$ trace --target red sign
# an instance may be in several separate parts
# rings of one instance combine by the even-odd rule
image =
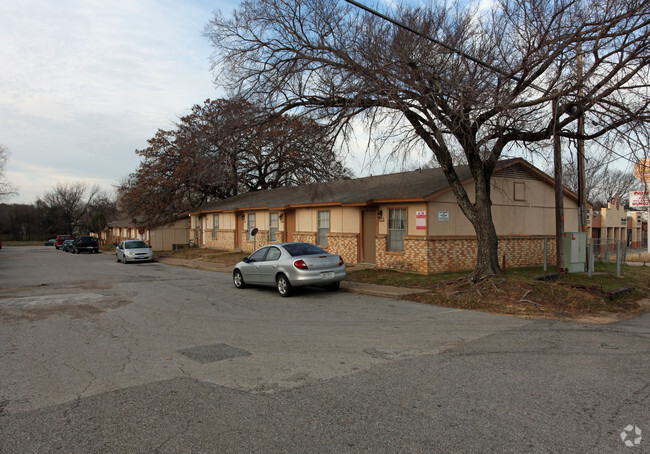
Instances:
[[[427,216],[426,211],[416,211],[416,230],[426,230],[426,220]]]

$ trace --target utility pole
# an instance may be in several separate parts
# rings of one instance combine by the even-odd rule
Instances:
[[[578,83],[577,106],[578,104],[577,132],[578,136],[577,143],[578,186],[578,217],[580,232],[585,232],[587,224],[586,219],[586,202],[585,179],[585,152],[584,142],[585,124],[584,113],[582,107],[582,94],[583,96],[582,80],[583,76],[582,71],[582,48],[580,40],[577,44],[577,53],[576,68]]]
[[[555,200],[556,242],[556,263],[557,271],[564,272],[564,217],[563,194],[562,169],[560,138],[557,132],[558,122],[558,102],[559,94],[553,98],[552,105],[553,139],[554,165],[554,178]]]

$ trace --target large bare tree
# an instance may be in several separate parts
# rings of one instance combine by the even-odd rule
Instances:
[[[502,152],[549,147],[555,134],[576,139],[576,119],[583,114],[588,118],[583,139],[587,140],[632,128],[642,128],[649,119],[649,40],[650,4],[647,0],[555,0],[498,0],[486,11],[467,1],[433,2],[426,4],[394,3],[383,12],[433,40],[429,40],[339,0],[246,0],[228,18],[217,12],[205,29],[214,47],[213,64],[217,81],[245,99],[263,103],[276,113],[295,111],[338,126],[343,132],[353,119],[387,120],[393,125],[404,125],[404,144],[414,144],[413,137],[426,144],[442,168],[462,210],[475,229],[478,242],[477,262],[472,278],[499,273],[497,233],[491,215],[490,180]],[[468,194],[456,174],[453,156],[459,150],[470,168],[475,184],[474,194]],[[578,73],[575,62],[580,54],[582,62]]]
[[[104,197],[99,187],[95,185],[91,186],[83,182],[71,183],[65,183],[59,182],[52,189],[37,199],[36,205],[42,212],[46,222],[56,229],[59,234],[69,234],[82,233],[85,229],[85,223],[93,205],[96,199]]]

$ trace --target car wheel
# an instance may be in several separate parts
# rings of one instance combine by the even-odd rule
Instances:
[[[242,275],[240,271],[241,270],[235,270],[233,273],[233,282],[236,288],[240,289],[245,288],[245,283]]]
[[[282,297],[287,297],[291,295],[293,288],[288,279],[284,274],[280,274],[277,278],[276,282],[277,286],[277,290]]]
[[[340,286],[340,281],[338,281],[333,283],[332,283],[325,286],[325,289],[328,291],[335,291],[339,290]]]

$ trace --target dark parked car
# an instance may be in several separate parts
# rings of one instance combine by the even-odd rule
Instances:
[[[74,240],[72,246],[72,252],[75,253],[87,252],[88,253],[98,253],[98,243],[96,238],[88,236],[83,236]]]
[[[60,247],[60,249],[64,251],[65,252],[71,252],[72,250],[72,245],[74,240],[70,239],[67,239],[63,241]]]
[[[56,243],[56,239],[50,239],[44,242],[45,247],[46,246],[55,246]]]
[[[293,287],[304,286],[322,286],[329,290],[338,290],[340,283],[346,276],[346,267],[342,258],[338,255],[328,253],[319,247],[309,243],[292,242],[276,244],[265,246],[259,249],[236,265],[233,270],[233,283],[238,288],[242,288],[249,284],[276,287],[281,296],[286,297],[291,295]]]

